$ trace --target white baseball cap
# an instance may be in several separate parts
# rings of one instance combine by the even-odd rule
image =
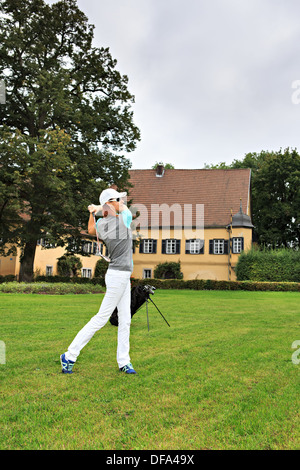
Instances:
[[[127,196],[127,192],[118,193],[115,189],[109,188],[107,189],[102,191],[99,198],[100,203],[102,206],[111,199],[123,198],[123,197]]]

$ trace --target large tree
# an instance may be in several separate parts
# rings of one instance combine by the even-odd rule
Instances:
[[[252,191],[253,221],[259,244],[268,247],[277,248],[281,247],[294,248],[299,248],[300,240],[300,156],[296,149],[291,149],[287,148],[276,152],[262,151],[260,154],[254,153],[247,154],[242,161],[235,160],[232,165],[233,168],[248,167],[252,169]]]
[[[86,225],[86,206],[91,203],[105,186],[114,183],[121,189],[128,188],[128,171],[131,162],[121,153],[133,151],[141,135],[133,120],[132,104],[135,97],[128,91],[128,77],[116,71],[116,62],[107,48],[97,48],[93,46],[93,27],[77,6],[76,0],[65,0],[49,5],[42,0],[0,0],[0,80],[4,80],[6,87],[6,105],[0,105],[0,232],[2,253],[8,253],[11,246],[18,245],[22,247],[20,280],[32,280],[37,239],[44,238],[63,247],[69,237],[79,240]]]

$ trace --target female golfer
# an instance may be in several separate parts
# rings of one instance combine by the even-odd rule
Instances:
[[[88,229],[89,234],[96,235],[96,229],[100,238],[105,243],[108,250],[110,261],[108,269],[105,276],[106,292],[98,312],[79,332],[65,353],[60,356],[63,373],[72,373],[73,366],[82,348],[86,345],[96,332],[106,324],[115,308],[118,307],[118,332],[117,361],[120,371],[130,374],[136,373],[131,363],[129,355],[129,345],[131,314],[130,308],[131,300],[130,277],[133,269],[132,252],[132,235],[130,227],[132,215],[121,199],[128,193],[120,193],[110,188],[103,191],[100,196],[100,206],[92,205],[88,207],[90,214]],[[103,218],[99,219],[95,227],[94,214],[102,209]]]

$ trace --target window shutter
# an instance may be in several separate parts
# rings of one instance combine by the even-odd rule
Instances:
[[[162,240],[162,254],[166,254],[166,240]]]
[[[186,254],[190,254],[190,240],[186,240],[185,248],[185,252]]]
[[[153,246],[152,244],[153,248],[153,251],[151,252],[156,253],[157,253],[157,240],[153,240]]]
[[[214,254],[214,240],[209,240],[209,254]]]
[[[200,243],[200,254],[204,254],[204,240],[201,240]]]
[[[144,244],[142,239],[139,244],[139,253],[144,253]]]
[[[244,248],[244,237],[242,237],[241,240],[241,249],[243,252]]]
[[[228,254],[229,252],[229,240],[224,240],[224,254]]]
[[[180,254],[180,244],[181,240],[176,240],[176,254]]]

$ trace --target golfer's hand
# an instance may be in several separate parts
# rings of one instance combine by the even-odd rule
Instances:
[[[94,214],[103,208],[101,206],[97,206],[93,204],[89,205],[88,208],[89,212],[93,214],[94,212]]]

